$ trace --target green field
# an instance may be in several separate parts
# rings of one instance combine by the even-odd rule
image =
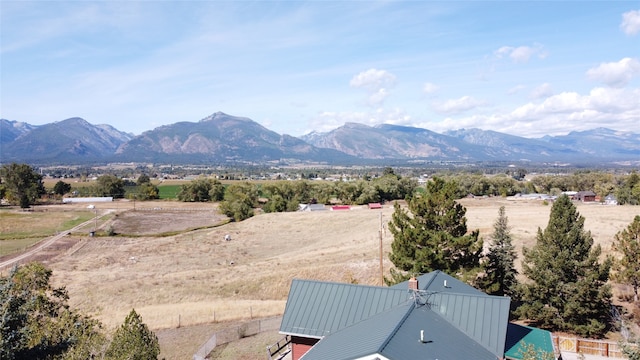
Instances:
[[[159,198],[165,200],[171,200],[176,199],[178,192],[180,191],[181,185],[177,185],[173,184],[174,185],[158,185],[159,194]]]
[[[67,230],[93,218],[96,215],[90,211],[48,212],[22,212],[4,210],[0,212],[0,256],[22,250],[47,237],[54,235],[59,232]]]

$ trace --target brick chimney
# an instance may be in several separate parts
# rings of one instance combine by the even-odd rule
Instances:
[[[418,290],[418,281],[415,277],[411,277],[408,282],[408,286],[409,290]]]

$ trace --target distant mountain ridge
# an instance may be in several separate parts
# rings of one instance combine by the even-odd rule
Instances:
[[[27,126],[22,128],[30,130],[23,132],[12,141],[5,143],[4,137],[0,148],[2,156],[2,162],[17,161],[30,162],[73,163],[81,159],[82,162],[101,161],[108,154],[113,154],[121,144],[132,139],[131,135],[117,130],[109,125],[93,125],[78,117],[39,126]],[[11,123],[6,120],[2,120],[2,130]]]
[[[585,164],[598,164],[620,162],[640,164],[640,134],[601,128],[586,131],[572,132],[563,136],[546,136],[537,140],[480,129],[458,129],[441,134],[422,128],[385,124],[370,126],[351,122],[326,133],[313,132],[299,138],[274,132],[248,118],[217,112],[196,122],[184,121],[158,127],[137,136],[120,131],[108,125],[93,125],[80,118],[72,118],[40,126],[0,119],[0,162],[5,163],[13,161],[37,164],[74,164],[102,162],[141,162],[187,164],[251,164],[255,165],[271,163],[321,163],[331,165],[389,163],[414,163],[422,161],[491,162],[565,162]]]

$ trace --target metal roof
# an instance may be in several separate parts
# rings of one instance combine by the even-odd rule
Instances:
[[[417,358],[426,360],[449,359],[496,360],[496,355],[475,341],[471,341],[465,333],[448,322],[426,306],[410,303],[399,306],[329,335],[324,338],[308,351],[300,360],[332,360],[357,359],[376,355],[380,355],[388,359],[413,359]]]
[[[522,359],[525,350],[525,345],[532,344],[536,350],[552,354],[554,353],[554,349],[551,332],[545,330],[517,324],[509,323],[507,333],[507,337],[505,347],[505,357],[512,359]]]
[[[380,287],[293,279],[280,330],[281,333],[322,339],[308,352],[309,356],[303,359],[354,359],[365,355],[378,354],[394,359],[403,359],[417,356],[425,358],[421,352],[426,346],[410,346],[421,329],[438,341],[432,340],[429,354],[440,354],[440,359],[453,357],[443,356],[445,348],[449,353],[460,351],[460,358],[484,359],[478,354],[491,354],[491,359],[502,358],[504,354],[510,301],[509,297],[489,296],[444,273],[437,271],[418,277],[420,291],[409,291],[407,282],[393,287]],[[465,351],[472,351],[474,356],[464,357]],[[411,356],[405,356],[405,351],[411,352]],[[409,344],[405,338],[412,338]]]
[[[402,290],[383,287],[368,286],[294,279],[291,285],[290,292],[280,328],[281,333],[319,338],[373,316],[400,304],[408,302],[409,294],[407,289]]]
[[[431,309],[472,339],[500,358],[504,355],[507,326],[509,319],[510,298],[497,296],[439,293],[427,293],[426,302]]]
[[[437,270],[417,277],[419,289],[435,292],[441,292],[463,294],[467,294],[489,296],[481,291],[476,289],[469,285],[441,271]],[[390,288],[407,289],[408,287],[408,281],[405,281],[392,286]]]

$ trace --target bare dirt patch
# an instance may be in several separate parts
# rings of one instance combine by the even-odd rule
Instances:
[[[302,278],[335,281],[353,281],[363,284],[380,285],[379,267],[380,217],[382,213],[384,274],[391,265],[388,259],[392,237],[386,227],[393,211],[390,205],[381,210],[362,210],[261,214],[242,222],[181,233],[172,236],[100,237],[88,239],[82,246],[65,252],[51,262],[55,284],[67,286],[73,306],[96,316],[110,328],[119,325],[131,308],[135,308],[151,328],[156,330],[219,322],[282,315],[291,279]],[[491,199],[464,199],[460,201],[467,209],[468,229],[478,229],[485,239],[490,235],[500,206],[505,206],[515,243],[519,250],[535,243],[537,229],[546,227],[551,207],[538,201],[522,201],[495,198]],[[628,226],[636,215],[640,215],[640,207],[577,204],[578,210],[586,219],[585,226],[605,251],[609,251],[613,235]],[[164,230],[167,222],[178,228],[192,228],[181,224],[167,211],[169,218],[155,217],[144,225]],[[138,217],[129,218],[118,226],[126,227],[128,222],[143,222],[145,216],[154,213],[140,211]],[[197,349],[186,346],[176,358],[190,358]],[[231,234],[232,241],[224,241],[225,234]],[[182,341],[177,337],[166,341],[178,343]],[[254,358],[265,356],[261,351]]]
[[[116,214],[116,215],[111,225],[117,234],[138,235],[152,235],[167,234],[202,228],[215,226],[227,221],[227,217],[210,208],[200,209],[196,208],[188,209],[163,210],[162,208],[155,208],[146,210],[130,210]]]

